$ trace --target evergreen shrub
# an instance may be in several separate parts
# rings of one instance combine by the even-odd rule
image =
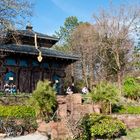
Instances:
[[[110,112],[111,114],[112,109],[112,105],[117,103],[119,100],[119,96],[118,92],[119,93],[116,86],[114,86],[116,85],[108,82],[102,82],[98,84],[97,84],[95,88],[91,90],[91,92],[87,95],[89,98],[90,99],[94,102],[92,103],[100,103],[102,107],[102,112],[104,113],[108,113]]]
[[[87,115],[83,117],[81,125],[82,131],[80,138],[80,139],[85,140],[93,138],[95,139],[98,138],[106,139],[107,138],[115,138],[119,137],[123,135],[126,135],[126,127],[124,123],[116,118],[114,118],[110,116],[101,115],[93,114],[89,114],[91,115]]]
[[[140,84],[139,79],[138,79],[134,77],[128,77],[124,79],[123,86],[123,93],[124,97],[129,98],[133,100],[139,100],[140,96]]]
[[[40,81],[37,83],[37,87],[36,88],[33,92],[32,97],[31,97],[29,102],[31,106],[35,109],[37,119],[38,118],[48,120],[53,113],[57,105],[56,95],[56,91],[52,88],[50,84],[51,84],[50,81],[46,80],[44,81]]]

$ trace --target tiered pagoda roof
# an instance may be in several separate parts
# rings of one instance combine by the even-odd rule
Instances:
[[[41,51],[42,55],[42,56],[49,57],[57,58],[66,59],[74,61],[78,60],[78,56],[72,54],[68,54],[55,50],[51,48],[54,44],[58,42],[59,39],[55,37],[50,36],[40,33],[33,31],[31,26],[27,26],[26,29],[27,30],[21,30],[11,31],[7,32],[4,43],[1,43],[0,46],[0,51],[8,53],[8,52],[13,53],[25,54],[32,55],[38,55],[38,51],[35,46],[35,34],[37,38],[37,45],[39,50]]]

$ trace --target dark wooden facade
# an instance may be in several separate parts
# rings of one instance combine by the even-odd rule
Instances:
[[[14,73],[14,83],[16,86],[18,91],[20,92],[31,93],[35,88],[38,81],[47,79],[51,81],[58,80],[59,80],[60,84],[60,95],[63,88],[63,80],[65,76],[65,68],[70,64],[78,60],[78,57],[73,55],[68,55],[61,52],[54,50],[49,48],[58,41],[57,39],[49,36],[38,33],[36,33],[37,36],[38,47],[39,51],[41,51],[43,59],[40,63],[37,59],[38,55],[38,50],[35,48],[34,43],[34,36],[35,32],[31,31],[33,30],[26,30],[20,31],[9,33],[7,34],[4,40],[0,45],[0,86],[1,90],[3,90],[6,80],[5,81],[5,76],[9,71]],[[13,37],[14,34],[14,39]]]

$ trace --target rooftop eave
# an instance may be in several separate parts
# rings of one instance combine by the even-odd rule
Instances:
[[[34,55],[38,55],[38,51],[36,50],[34,46],[24,45],[9,44],[7,45],[0,45],[0,51],[7,52],[16,53],[23,54]],[[79,60],[79,56],[75,55],[72,55],[66,54],[62,52],[57,51],[55,50],[42,47],[40,49],[41,53],[42,51],[42,56],[45,57],[61,58],[64,59],[68,60],[77,61]]]
[[[35,35],[36,34],[38,38],[45,39],[52,40],[56,42],[60,41],[59,40],[59,38],[50,36],[40,33],[34,31],[22,30],[17,30],[15,31],[9,31],[9,33],[11,33],[15,35],[20,35],[30,37],[34,37]]]

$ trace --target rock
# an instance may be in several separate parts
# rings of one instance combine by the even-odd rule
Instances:
[[[37,131],[42,134],[47,134],[48,132],[47,133],[48,129],[48,126],[45,121],[41,121],[43,122],[38,122],[38,127]]]
[[[59,104],[58,107],[58,115],[61,119],[62,118],[67,116],[67,104]]]
[[[6,134],[2,133],[0,133],[0,140],[4,138],[5,136],[6,138]]]
[[[25,136],[16,137],[12,138],[8,138],[0,139],[1,140],[49,140],[48,137],[41,134],[37,132],[36,133],[27,135]]]
[[[99,105],[93,105],[94,112],[98,114],[102,113],[101,112],[101,106]]]

